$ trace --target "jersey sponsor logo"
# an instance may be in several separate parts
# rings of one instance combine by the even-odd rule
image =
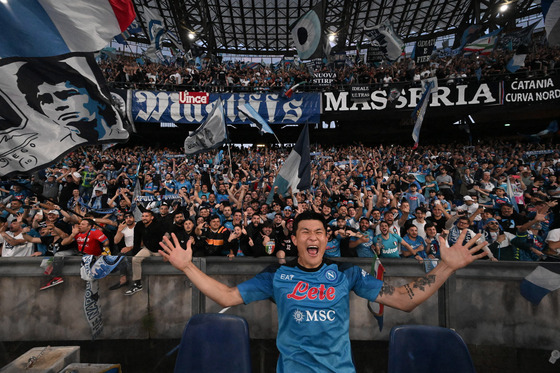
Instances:
[[[293,313],[293,318],[297,323],[308,322],[331,322],[335,321],[336,312],[333,310],[320,310],[308,311],[310,310],[303,311],[296,309]]]
[[[337,273],[333,270],[327,270],[325,274],[325,276],[327,280],[332,282],[336,280],[337,278]]]
[[[361,273],[362,277],[364,277],[364,278],[369,274],[364,270],[362,268]]]
[[[285,280],[292,280],[294,276],[293,274],[281,274],[280,277],[280,279]]]
[[[300,301],[305,299],[316,300],[316,299],[323,300],[327,299],[332,301],[336,298],[335,293],[335,287],[330,287],[326,288],[324,284],[322,284],[318,287],[312,287],[307,283],[300,280],[291,293],[287,295],[287,299],[292,299]]]

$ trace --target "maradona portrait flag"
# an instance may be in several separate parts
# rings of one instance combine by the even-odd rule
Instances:
[[[8,1],[0,1],[0,23],[2,27],[2,32],[0,38],[0,57],[46,57],[65,54],[72,52],[94,52],[106,47],[114,36],[126,30],[135,18],[134,8],[131,0],[74,0],[70,1],[54,0],[13,0]]]
[[[52,163],[69,151],[81,145],[92,144],[122,142],[128,140],[128,133],[123,127],[123,123],[117,111],[113,106],[110,93],[92,53],[66,55],[58,57],[32,58],[8,58],[0,60],[0,176],[18,172],[28,172],[45,167]]]
[[[220,147],[227,141],[227,133],[224,110],[221,99],[218,99],[214,104],[214,106],[207,118],[194,132],[186,138],[184,147],[186,155],[194,155],[206,151]]]
[[[273,184],[272,191],[278,185],[278,193],[282,195],[286,195],[290,186],[293,193],[300,191],[309,189],[311,185],[311,172],[310,151],[308,125],[306,124],[299,137],[296,144],[281,168]],[[271,204],[273,197],[273,192],[270,192],[266,202]]]

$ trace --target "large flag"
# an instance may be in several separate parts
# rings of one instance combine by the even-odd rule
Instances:
[[[286,160],[282,166],[273,184],[273,189],[278,185],[278,193],[282,195],[286,195],[290,187],[293,193],[300,191],[309,189],[311,185],[311,163],[309,139],[308,125],[306,123],[294,147]],[[267,203],[271,203],[273,198],[273,192],[268,194]]]
[[[487,55],[491,54],[494,49],[496,42],[498,38],[498,35],[502,29],[498,29],[476,40],[471,43],[466,44],[463,49],[464,52],[470,52],[477,53],[481,55]]]
[[[115,36],[115,40],[119,43],[124,45],[128,45],[127,41],[126,40],[134,34],[136,34],[142,32],[142,30],[141,26],[137,21],[133,21],[127,29],[118,35]]]
[[[0,176],[18,172],[28,172],[45,167],[76,147],[89,144],[122,142],[128,140],[128,133],[123,127],[123,123],[117,111],[112,104],[111,96],[92,53],[75,54],[56,57],[34,58],[9,58],[0,60]]]
[[[544,296],[551,292],[560,288],[560,263],[542,263],[521,282],[520,290],[523,297],[524,297],[532,303],[538,305]]]
[[[53,0],[19,0],[17,1],[0,1],[0,23],[2,27],[2,34],[0,41],[0,58],[15,57],[49,57],[74,52],[90,52],[97,51],[108,45],[112,38],[127,29],[136,16],[131,0],[75,0],[71,1]]]
[[[496,47],[501,49],[510,51],[515,50],[522,46],[528,46],[531,44],[533,31],[540,22],[541,21],[537,21],[530,25],[517,31],[507,33],[502,35],[497,42]]]
[[[238,110],[246,116],[251,122],[251,126],[258,128],[262,134],[267,133],[274,135],[279,143],[280,142],[271,128],[261,115],[248,103],[244,103],[246,104],[238,106]]]
[[[325,1],[321,1],[313,8],[306,13],[290,26],[291,34],[300,59],[307,60],[318,58],[322,58],[329,55],[330,49],[330,45],[324,30],[323,24],[325,8]]]
[[[393,29],[391,22],[385,21],[383,23],[364,30],[365,33],[373,44],[378,44],[388,61],[394,61],[401,56],[404,47],[404,43],[398,36]]]
[[[383,327],[383,323],[384,305],[379,303],[375,302],[368,301],[368,308],[373,315],[376,320],[377,320],[380,332],[381,332]],[[372,263],[371,271],[370,274],[380,281],[384,281],[384,275],[385,271],[384,267],[377,256]]]
[[[412,137],[415,142],[414,149],[418,146],[419,140],[419,136],[421,128],[426,111],[429,104],[429,99],[432,92],[434,82],[430,81],[425,88],[423,93],[415,109],[412,114],[412,119],[415,124],[412,134]]]
[[[541,0],[541,5],[543,16],[545,20],[545,29],[549,46],[555,46],[560,45],[560,0]]]
[[[144,7],[144,18],[148,26],[148,35],[151,45],[146,49],[145,54],[151,59],[163,63],[169,62],[162,52],[164,39],[166,39],[172,44],[174,48],[184,53],[184,50],[177,36],[165,28],[164,22],[162,17],[154,12],[150,8]]]
[[[214,106],[207,118],[194,132],[185,139],[185,153],[188,155],[193,155],[220,147],[227,141],[227,133],[224,110],[221,99],[218,99],[214,104]]]

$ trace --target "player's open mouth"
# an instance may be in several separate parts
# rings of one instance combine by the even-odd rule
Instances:
[[[306,248],[308,249],[307,250],[308,254],[312,256],[316,256],[318,253],[318,247],[316,246],[310,246]]]

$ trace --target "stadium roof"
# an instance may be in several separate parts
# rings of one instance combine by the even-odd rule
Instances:
[[[133,0],[139,19],[146,35],[147,23],[143,7],[147,7],[163,17],[166,27],[177,34],[185,47],[190,45],[189,33],[196,33],[194,43],[205,52],[250,55],[293,55],[295,51],[289,31],[289,26],[319,2],[316,0]],[[470,24],[481,24],[491,29],[501,26],[512,19],[527,17],[541,12],[540,1],[524,0],[507,0],[511,6],[509,13],[499,14],[498,9],[506,0],[470,0],[426,0],[422,1],[386,0],[323,0],[327,3],[325,25],[329,33],[337,33],[336,49],[345,50],[355,49],[356,44],[364,44],[364,29],[381,23],[386,20],[392,21],[396,31],[406,43],[421,39],[455,34]],[[147,43],[147,38],[140,36],[135,40]]]

